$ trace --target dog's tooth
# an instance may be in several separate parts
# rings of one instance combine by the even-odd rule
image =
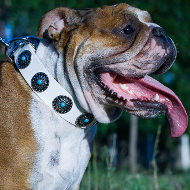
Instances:
[[[121,88],[125,90],[128,90],[128,86],[125,84],[120,83]]]
[[[159,100],[159,96],[156,92],[156,94],[153,99],[153,100],[158,101]]]
[[[129,87],[125,84],[120,83],[121,88],[126,91],[130,94],[134,94],[132,90],[129,90]]]
[[[128,90],[128,91],[130,94],[134,94],[132,90]]]

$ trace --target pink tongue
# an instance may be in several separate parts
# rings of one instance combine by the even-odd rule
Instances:
[[[185,131],[187,127],[188,121],[187,113],[186,112],[181,102],[174,92],[156,80],[147,75],[143,78],[138,79],[134,78],[131,79],[123,77],[118,77],[119,79],[117,80],[117,76],[116,74],[106,73],[102,73],[101,75],[101,79],[107,86],[118,94],[118,98],[122,97],[127,100],[129,105],[131,99],[149,100],[151,101],[153,97],[157,93],[164,101],[159,100],[161,101],[160,102],[166,105],[168,109],[167,110],[167,115],[171,128],[171,136],[174,137],[178,137],[182,135]],[[134,93],[128,93],[125,91],[121,90],[120,83],[122,84],[126,84],[133,92]]]
[[[138,82],[151,88],[158,90],[160,94],[162,94],[168,98],[172,103],[173,107],[168,107],[168,114],[167,112],[168,119],[170,123],[171,129],[171,136],[174,137],[178,137],[182,135],[185,131],[187,127],[188,123],[188,117],[184,107],[179,99],[172,90],[171,90],[156,80],[152,78],[149,76],[144,76],[146,77],[137,80]]]

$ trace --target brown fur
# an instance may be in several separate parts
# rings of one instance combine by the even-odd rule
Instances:
[[[67,64],[74,64],[73,60],[81,48],[83,52],[80,52],[80,57],[88,53],[93,54],[93,52],[97,52],[101,47],[102,51],[106,50],[108,53],[104,59],[109,57],[111,58],[117,54],[119,55],[129,49],[129,53],[139,51],[136,47],[138,46],[142,48],[138,43],[134,45],[134,41],[140,42],[144,43],[145,34],[148,29],[148,27],[140,22],[135,15],[130,14],[130,17],[127,12],[128,4],[120,4],[115,7],[113,6],[104,6],[100,8],[83,10],[78,10],[70,9],[62,7],[54,9],[43,16],[40,23],[38,32],[38,36],[41,38],[46,37],[52,40],[58,52],[63,52],[65,47],[67,47],[67,51],[66,60]],[[141,33],[137,35],[138,40],[135,40],[135,36],[128,38],[121,35],[119,31],[123,29],[130,20],[134,20],[138,24],[141,29]],[[56,24],[59,20],[63,20],[64,25],[61,31],[61,29],[56,28]],[[144,18],[143,16],[144,21],[151,22],[150,14],[145,14]],[[89,44],[82,48],[81,47],[86,40]],[[55,32],[52,35],[52,26]],[[98,59],[102,58],[99,55]],[[94,46],[95,43],[98,46]]]
[[[132,55],[139,52],[145,44],[148,39],[149,33],[146,31],[150,30],[148,26],[140,22],[135,15],[135,10],[129,15],[126,10],[130,6],[126,4],[120,4],[117,6],[105,6],[101,8],[84,10],[75,10],[61,7],[53,10],[44,15],[39,26],[38,36],[41,38],[47,38],[51,39],[57,50],[60,54],[64,54],[68,70],[69,67],[73,68],[73,65],[77,57],[85,57],[85,55],[93,55],[92,58],[98,61],[103,59],[102,63],[110,62],[115,67],[114,63],[121,63],[120,69],[121,73],[126,70],[126,72],[130,73],[127,69],[126,65],[128,66],[127,62],[120,62],[120,58],[126,57],[128,55]],[[5,190],[25,190],[30,189],[29,184],[30,175],[38,145],[35,139],[34,134],[29,116],[31,100],[31,90],[19,73],[11,63],[5,62],[0,65],[0,152],[0,189]],[[123,29],[130,20],[134,20],[137,26],[136,31],[138,33],[140,29],[142,31],[137,35],[130,37],[123,36],[120,31]],[[147,22],[151,22],[151,19],[147,13],[144,13],[143,21]],[[128,50],[126,56],[124,53]],[[57,23],[60,23],[59,27]],[[102,53],[96,53],[100,51]]]
[[[30,158],[34,158],[37,149],[37,145],[34,136],[29,115],[29,108],[31,100],[31,91],[12,64],[8,62],[5,62],[0,65],[0,123],[0,190],[25,190],[29,189],[29,185],[27,182],[30,176],[29,175],[34,160]]]

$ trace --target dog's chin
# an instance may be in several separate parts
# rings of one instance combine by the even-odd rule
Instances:
[[[92,108],[93,112],[92,112],[94,116],[97,121],[97,122],[107,124],[107,123],[111,123],[115,121],[120,118],[121,115],[123,110],[122,109],[118,107],[114,107],[110,106],[108,107],[104,105],[105,106],[98,106],[94,109],[95,108]]]

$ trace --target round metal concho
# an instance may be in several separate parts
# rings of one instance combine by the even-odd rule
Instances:
[[[17,60],[18,64],[18,67],[19,69],[23,69],[27,67],[30,63],[31,59],[31,55],[32,55],[30,51],[28,50],[26,50],[22,52],[18,57],[18,62]]]
[[[80,115],[77,119],[75,123],[76,125],[80,127],[84,127],[90,124],[90,122],[91,124],[94,119],[93,115],[89,113],[85,113],[81,115]]]
[[[55,111],[56,111],[61,114],[63,114],[69,112],[71,110],[73,103],[71,99],[69,97],[60,95],[60,96],[57,97],[53,100],[52,105]]]
[[[41,72],[40,72],[36,74],[32,77],[31,81],[31,85],[34,91],[35,90],[37,92],[41,92],[45,91],[48,87],[49,85],[49,81],[48,77],[45,73]]]

